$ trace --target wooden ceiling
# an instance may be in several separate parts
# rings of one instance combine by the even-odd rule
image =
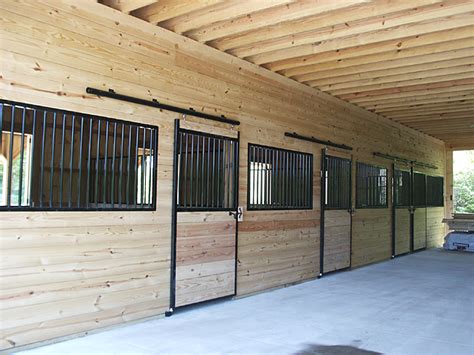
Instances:
[[[443,140],[451,147],[474,146],[474,0],[232,0],[101,0],[104,4],[266,68]]]

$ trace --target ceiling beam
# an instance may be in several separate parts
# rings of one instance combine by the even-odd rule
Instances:
[[[156,0],[101,0],[101,3],[108,6],[125,13],[127,13],[152,4],[158,1]]]
[[[465,79],[455,80],[419,85],[414,85],[397,88],[390,88],[378,90],[373,90],[361,92],[352,93],[343,95],[338,95],[341,99],[351,101],[351,99],[354,99],[366,97],[373,97],[393,94],[404,93],[409,93],[419,91],[448,88],[456,87],[460,87],[464,85],[474,85],[474,78],[469,78]]]
[[[192,30],[207,26],[213,23],[230,20],[241,16],[295,2],[295,0],[233,0],[220,3],[204,9],[199,10],[161,22],[160,26],[180,34]]]
[[[333,83],[325,85],[321,85],[313,84],[314,80],[306,83],[311,86],[316,86],[322,91],[346,89],[363,87],[371,85],[397,83],[412,80],[417,80],[430,79],[435,80],[435,78],[447,75],[458,74],[473,71],[474,69],[474,58],[467,58],[468,64],[432,70],[420,70],[422,71],[408,73],[382,76],[374,76],[368,79],[358,80],[354,76],[352,81],[347,81],[340,83]],[[422,66],[420,69],[424,69]]]
[[[459,66],[468,65],[472,63],[474,59],[470,56],[450,60],[436,61],[429,63],[423,63],[403,66],[387,70],[383,69],[370,71],[369,69],[362,72],[351,74],[336,76],[332,76],[320,79],[312,80],[305,83],[309,85],[318,87],[328,85],[334,85],[341,83],[351,82],[361,80],[370,80],[380,78],[381,81],[385,77],[387,77],[415,73],[419,73],[425,71],[436,71]]]
[[[333,11],[300,18],[285,22],[280,22],[258,29],[221,38],[208,42],[208,44],[220,50],[225,51],[269,40],[288,36],[290,34],[300,33],[318,29],[331,27],[339,24],[343,24],[349,21],[355,21],[379,16],[395,12],[412,9],[429,5],[438,4],[442,3],[442,0],[414,0],[409,2],[403,1],[395,2],[391,0],[380,0],[372,2],[365,3],[345,9],[344,11]]]
[[[312,54],[328,51],[352,47],[402,38],[456,28],[472,24],[471,20],[474,12],[468,13],[463,13],[459,15],[407,25],[400,26],[391,28],[389,31],[385,30],[381,30],[345,37],[338,37],[323,41],[314,41],[311,43],[273,51],[251,56],[245,57],[246,60],[259,65]]]
[[[297,50],[308,44],[313,45],[315,40],[319,43],[351,36],[380,31],[386,31],[403,26],[418,24],[424,21],[430,21],[455,15],[464,14],[469,10],[473,9],[472,5],[445,6],[446,4],[438,4],[428,7],[417,8],[407,11],[402,16],[399,12],[386,14],[372,18],[365,18],[364,20],[343,22],[329,27],[317,28],[311,31],[307,31],[300,33],[291,32],[288,36],[258,42],[254,44],[241,47],[230,50],[229,53],[242,58],[247,57],[251,60],[260,54],[282,50],[292,49]],[[403,30],[409,31],[408,26]],[[262,64],[258,60],[256,64]],[[411,34],[401,36],[406,37]]]
[[[474,93],[466,93],[459,95],[448,93],[449,96],[446,96],[439,94],[433,97],[423,98],[416,98],[413,100],[406,100],[402,99],[389,101],[384,103],[377,103],[369,105],[365,105],[365,108],[371,111],[378,110],[378,111],[389,110],[414,107],[433,104],[446,104],[459,102],[460,103],[467,101],[474,100]]]
[[[402,112],[413,112],[413,110],[420,110],[443,109],[447,110],[458,107],[462,107],[464,105],[474,105],[474,97],[470,99],[458,100],[447,102],[432,103],[424,104],[406,105],[394,107],[384,108],[378,108],[371,110],[377,113],[385,115],[389,115],[393,113]]]
[[[322,90],[328,92],[332,95],[336,95],[336,96],[354,93],[360,93],[369,91],[389,89],[390,88],[402,88],[407,86],[427,84],[438,83],[455,80],[460,80],[470,78],[474,78],[474,68],[467,68],[457,73],[448,73],[450,74],[436,76],[403,80],[385,83],[381,83],[357,86],[353,87],[337,89]]]
[[[423,47],[428,45],[461,39],[472,38],[472,34],[474,30],[474,25],[449,30],[408,37],[402,39],[400,38],[388,41],[373,43],[365,45],[333,50],[326,52],[280,61],[270,63],[263,65],[268,69],[275,71],[289,70],[290,69],[295,70],[299,67],[305,67],[311,65],[334,61],[339,61],[352,58],[376,54],[385,56],[389,53],[396,53],[417,47]]]
[[[215,39],[264,27],[313,15],[336,10],[341,10],[356,5],[372,2],[374,0],[346,0],[342,1],[326,0],[300,0],[298,2],[251,14],[232,20],[218,22],[202,28],[186,32],[185,35],[200,42],[207,42]]]
[[[384,70],[391,69],[424,63],[429,63],[456,59],[468,57],[474,55],[474,49],[472,45],[474,42],[474,38],[467,40],[460,40],[448,42],[438,45],[432,45],[400,52],[392,56],[369,56],[328,63],[324,63],[317,65],[311,65],[311,72],[306,69],[304,74],[292,75],[284,74],[298,81],[305,82],[325,78],[343,75],[354,74],[379,70]]]
[[[399,92],[381,95],[360,97],[351,99],[350,102],[358,104],[363,107],[364,103],[369,102],[382,101],[380,100],[395,98],[405,98],[410,97],[414,98],[417,96],[434,95],[464,91],[471,92],[474,90],[474,85],[470,84],[462,85],[458,84],[457,86],[450,86],[439,88],[431,88],[423,90],[404,92]]]
[[[132,15],[154,24],[170,19],[174,17],[183,15],[190,12],[205,8],[224,1],[225,0],[195,0],[191,1],[171,0],[159,0],[159,1],[147,6],[131,12]]]

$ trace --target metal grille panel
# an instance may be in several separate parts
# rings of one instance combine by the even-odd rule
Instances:
[[[418,207],[425,207],[426,205],[426,175],[421,173],[414,173],[413,176],[413,206]]]
[[[427,176],[426,186],[427,194],[427,206],[434,207],[444,207],[444,178],[439,176]]]
[[[196,210],[235,210],[237,206],[238,154],[239,145],[237,139],[212,135],[199,132],[180,129],[178,136],[179,141],[178,148],[178,188],[177,207],[179,211]]]
[[[326,159],[326,191],[325,198],[326,196],[325,207],[327,209],[349,209],[351,206],[351,161],[347,159],[327,156]]]
[[[80,113],[5,101],[0,101],[0,122],[2,134],[2,144],[1,197],[0,210],[124,210],[155,209],[158,132],[157,127],[93,116]]]
[[[251,144],[249,144],[248,167],[248,209],[312,209],[312,196],[313,156],[310,154]]]
[[[396,207],[407,207],[411,205],[410,197],[411,189],[411,175],[409,171],[395,170],[394,183],[394,201]]]
[[[387,207],[387,169],[374,166],[359,162],[357,165],[357,179],[356,202],[357,208],[372,208]]]

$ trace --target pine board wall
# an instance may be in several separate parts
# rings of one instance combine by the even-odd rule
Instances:
[[[121,93],[221,115],[240,120],[241,143],[240,160],[240,205],[247,206],[247,144],[252,143],[286,148],[314,154],[314,209],[304,211],[244,211],[244,221],[239,224],[237,294],[244,295],[316,277],[319,273],[319,177],[321,146],[284,137],[284,131],[294,131],[353,146],[354,159],[389,167],[390,162],[372,157],[373,151],[402,156],[438,165],[437,174],[444,174],[444,147],[443,143],[317,91],[104,6],[90,1],[0,1],[0,96],[4,99],[146,123],[159,126],[158,207],[155,212],[2,212],[0,230],[0,305],[1,328],[0,350],[164,313],[169,307],[169,271],[170,265],[173,120],[177,114],[85,94],[86,86],[104,89],[112,88]],[[389,259],[390,211],[356,211],[354,223],[353,266]],[[441,236],[430,238],[438,245]],[[192,121],[203,123],[200,119],[186,118]]]

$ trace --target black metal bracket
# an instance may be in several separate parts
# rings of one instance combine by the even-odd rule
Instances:
[[[294,138],[307,141],[324,145],[338,148],[346,150],[352,150],[353,148],[344,144],[340,144],[329,141],[321,140],[312,136],[311,137],[298,134],[295,132],[285,132],[285,136],[288,137]]]
[[[199,112],[192,108],[186,109],[166,104],[161,103],[155,99],[147,100],[126,95],[116,93],[112,88],[107,91],[88,87],[86,89],[86,93],[95,95],[133,103],[147,106],[188,115],[202,118],[233,125],[240,125],[239,121],[227,118],[223,115],[219,116]]]

